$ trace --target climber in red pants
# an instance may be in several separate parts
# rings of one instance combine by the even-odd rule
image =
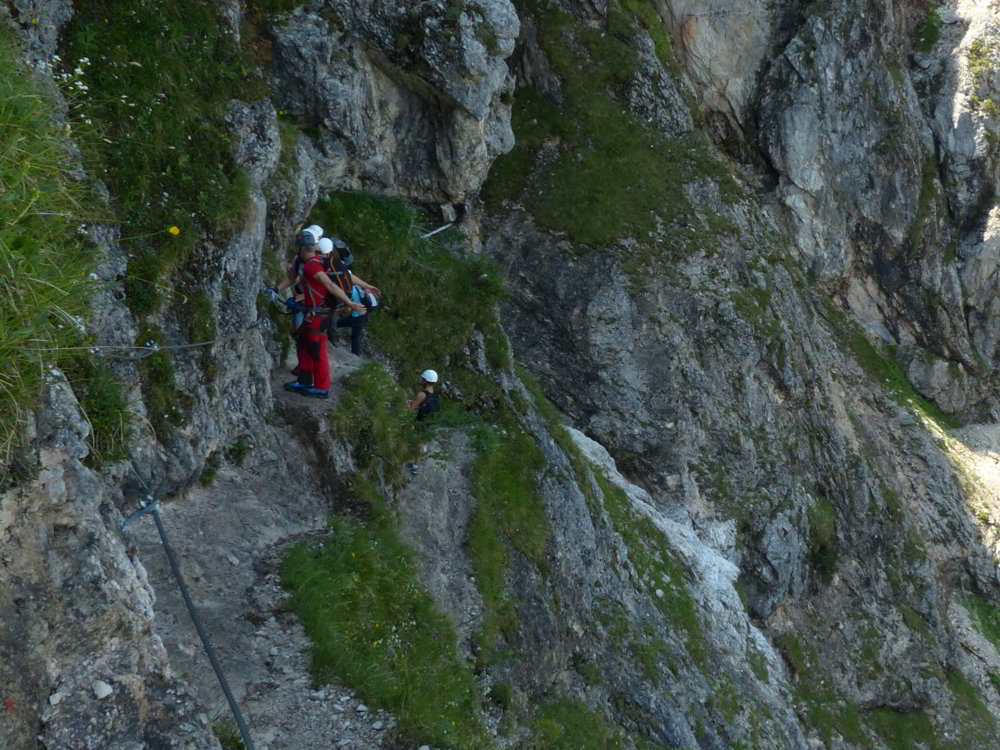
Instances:
[[[364,305],[355,302],[337,285],[332,282],[325,272],[322,260],[317,253],[318,244],[305,243],[299,246],[299,256],[302,263],[302,284],[304,291],[304,321],[296,335],[301,343],[299,350],[300,355],[298,379],[285,384],[285,389],[316,398],[328,398],[331,380],[327,353],[327,333],[332,319],[332,309],[323,301],[329,293],[353,311],[366,312]]]

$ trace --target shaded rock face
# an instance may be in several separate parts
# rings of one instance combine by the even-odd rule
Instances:
[[[316,175],[323,184],[376,189],[428,203],[463,203],[477,192],[493,159],[513,147],[509,100],[513,84],[504,59],[511,54],[518,31],[517,15],[508,0],[484,0],[466,3],[459,14],[445,2],[427,2],[415,7],[392,2],[360,3],[329,0],[316,9],[294,11],[283,24],[274,27],[274,80],[281,107],[290,113],[314,122],[317,129]]]
[[[997,63],[975,64],[976,55],[994,47],[1000,31],[993,2],[952,2],[930,13],[920,4],[892,8],[880,2],[751,5],[748,9],[709,9],[702,3],[668,3],[673,33],[704,105],[736,120],[777,175],[775,197],[782,206],[798,252],[829,287],[845,291],[853,312],[874,335],[903,346],[900,357],[911,363],[925,348],[953,365],[915,379],[921,391],[955,413],[996,414],[996,327],[983,319],[983,296],[995,298],[996,281],[964,268],[962,248],[979,257],[990,233],[987,217],[997,198],[999,160],[996,109],[982,103],[996,89]],[[935,40],[926,36],[933,20]]]

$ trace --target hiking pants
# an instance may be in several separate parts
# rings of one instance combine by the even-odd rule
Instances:
[[[336,323],[337,328],[351,327],[351,350],[354,355],[361,356],[361,344],[363,332],[367,321],[367,315],[356,316],[348,315],[339,319]]]
[[[298,382],[305,386],[327,391],[331,386],[332,382],[327,351],[328,342],[326,333],[330,320],[326,317],[315,316],[307,321],[300,353]]]

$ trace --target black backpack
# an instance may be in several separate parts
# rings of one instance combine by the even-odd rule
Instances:
[[[423,402],[418,406],[416,411],[418,420],[422,420],[438,412],[440,407],[439,400],[439,394],[436,392],[429,392]]]

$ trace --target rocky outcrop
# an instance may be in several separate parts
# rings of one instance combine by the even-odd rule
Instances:
[[[952,162],[924,111],[927,96],[944,100],[956,89],[925,91],[904,57],[918,21],[865,3],[730,11],[672,2],[666,15],[701,102],[738,124],[765,156],[776,177],[774,192],[735,205],[701,190],[699,209],[724,215],[741,229],[717,239],[705,233],[703,246],[661,272],[655,261],[637,272],[628,252],[637,240],[605,248],[579,247],[563,236],[538,229],[530,201],[511,203],[484,227],[485,246],[506,268],[517,291],[504,317],[516,357],[539,375],[556,404],[588,435],[607,447],[626,476],[645,487],[659,513],[689,512],[699,537],[736,564],[749,609],[791,665],[790,690],[806,690],[793,673],[825,674],[830,694],[864,708],[913,711],[949,703],[946,675],[961,658],[960,633],[943,613],[959,606],[956,585],[994,592],[997,569],[991,550],[985,547],[939,432],[870,382],[855,357],[873,374],[877,351],[857,348],[860,332],[809,283],[813,274],[841,296],[870,332],[896,343],[913,385],[949,412],[995,414],[995,360],[984,360],[982,308],[996,298],[995,263],[984,258],[971,273],[946,251],[944,238],[971,243],[988,258],[982,207],[976,230],[947,212],[948,180],[939,178],[941,165]],[[996,186],[990,149],[965,178],[991,195]],[[859,653],[866,627],[900,648]],[[768,238],[787,233],[799,261],[784,258]],[[998,699],[979,666],[973,679],[995,711]],[[965,4],[962,12],[988,16],[988,4]],[[878,366],[886,376],[897,366],[886,356]],[[953,64],[942,48],[935,48],[939,64]]]
[[[918,3],[891,11],[881,3],[755,4],[737,9],[701,2],[661,3],[679,53],[704,107],[733,121],[740,136],[753,139],[777,180],[776,193],[803,259],[833,289],[843,290],[854,315],[879,339],[903,346],[901,357],[915,373],[922,348],[951,363],[950,374],[919,377],[914,381],[925,395],[940,401],[950,412],[987,414],[995,406],[995,331],[985,334],[978,298],[994,295],[995,281],[971,276],[963,270],[964,247],[974,254],[989,232],[986,218],[997,197],[996,109],[987,103],[996,87],[996,7],[986,1],[949,3],[929,10]]]
[[[218,747],[203,715],[172,670],[153,622],[153,595],[143,567],[121,536],[121,490],[81,463],[89,452],[85,442],[90,430],[62,373],[53,371],[45,387],[45,404],[36,428],[39,469],[36,479],[0,496],[0,566],[3,570],[0,603],[4,626],[0,633],[0,681],[3,685],[4,720],[0,727],[0,745],[6,748],[71,747],[117,750],[146,745],[182,750],[204,750]]]
[[[508,0],[480,0],[464,3],[424,2],[415,7],[391,2],[362,3],[329,0],[319,9],[299,9],[274,28],[274,81],[280,107],[316,127],[316,176],[322,184],[376,190],[431,204],[463,204],[478,191],[495,156],[511,149],[510,109],[511,79],[504,59],[511,55],[518,30],[517,15]]]

